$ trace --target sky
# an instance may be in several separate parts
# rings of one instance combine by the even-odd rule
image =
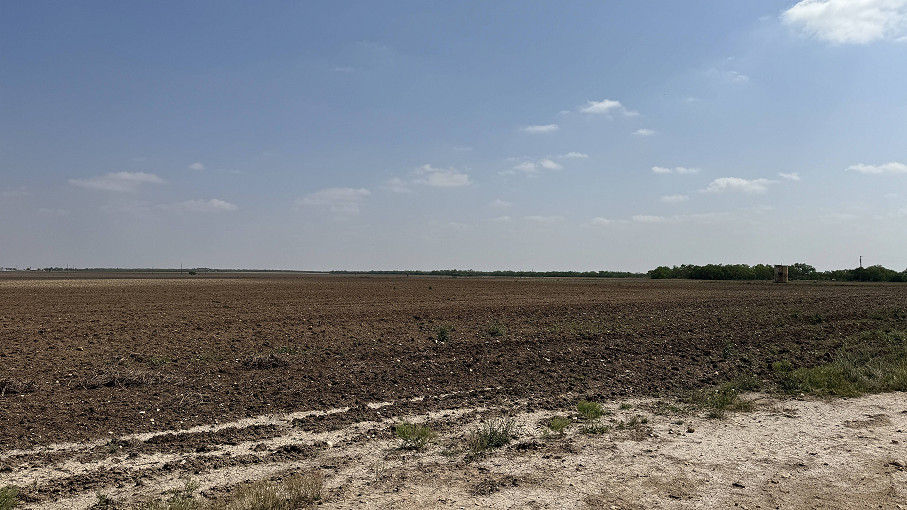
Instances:
[[[5,1],[0,19],[0,267],[197,267],[320,270],[420,269],[605,270],[645,271],[660,265],[723,263],[811,264],[822,270],[878,264],[901,271],[907,262],[907,0],[575,1],[542,1],[70,2]]]

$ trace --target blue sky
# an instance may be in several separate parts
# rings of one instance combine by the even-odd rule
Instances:
[[[907,0],[746,1],[656,2],[7,2],[0,23],[0,266],[211,267],[297,269],[435,269],[634,270],[684,263],[811,263],[822,270],[878,263],[901,271],[907,264]]]

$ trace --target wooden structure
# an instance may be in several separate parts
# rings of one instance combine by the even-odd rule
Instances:
[[[774,283],[788,283],[789,280],[788,275],[788,265],[774,265]]]

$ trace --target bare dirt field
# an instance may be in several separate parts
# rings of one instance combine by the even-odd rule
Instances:
[[[753,394],[756,410],[709,420],[686,404],[688,395],[744,374],[770,380],[777,360],[808,367],[830,361],[847,337],[876,329],[907,329],[907,291],[899,284],[788,284],[620,280],[311,276],[87,278],[7,277],[0,278],[0,486],[16,485],[23,505],[36,508],[88,508],[102,493],[126,504],[157,497],[190,481],[207,497],[217,498],[238,483],[315,469],[324,474],[323,508],[724,508],[907,508],[907,403],[902,392],[830,401]],[[463,439],[488,417],[512,415],[516,439],[492,454],[470,457]],[[575,405],[580,398],[605,403],[607,433],[582,434],[577,423],[562,437],[546,432],[545,421],[558,414],[577,420]],[[392,427],[403,419],[430,424],[439,437],[421,452],[400,451]]]

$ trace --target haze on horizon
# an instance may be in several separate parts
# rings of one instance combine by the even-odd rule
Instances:
[[[660,265],[723,263],[808,263],[822,270],[878,264],[900,271],[907,265],[907,0],[749,0],[738,2],[352,2],[226,2],[68,3],[39,1],[5,3],[0,29],[0,267],[200,267],[322,270],[343,269],[610,270],[645,271]]]

